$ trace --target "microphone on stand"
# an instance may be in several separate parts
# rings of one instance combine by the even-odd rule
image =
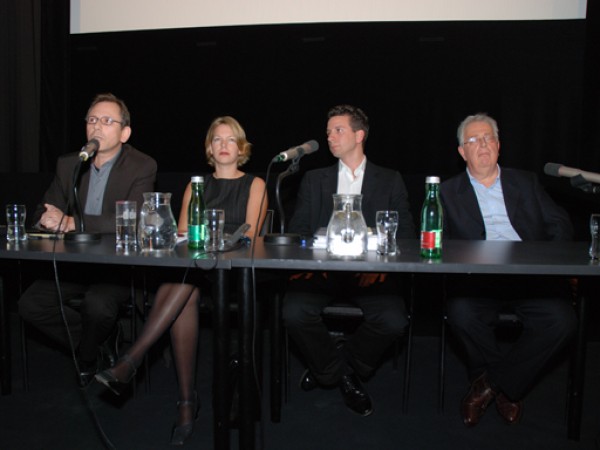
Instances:
[[[553,163],[547,163],[544,167],[544,172],[548,175],[558,177],[565,177],[570,178],[570,182],[573,187],[579,188],[586,192],[597,194],[600,193],[600,174],[591,172],[583,171],[579,169],[565,166],[561,164]]]
[[[99,141],[96,139],[92,139],[84,145],[80,151],[79,155],[80,161],[84,162],[93,157],[98,150],[100,145]]]
[[[319,145],[317,141],[311,140],[299,146],[291,148],[285,151],[280,153],[273,158],[273,162],[283,162],[289,159],[294,159],[302,157],[304,155],[311,154],[319,149]]]
[[[78,191],[79,175],[83,164],[95,155],[101,145],[97,139],[90,139],[82,148],[79,153],[79,160],[75,166],[73,177],[73,202],[79,218],[79,232],[76,231],[64,233],[64,241],[77,242],[81,243],[99,241],[101,237],[101,233],[89,232],[85,232],[85,228],[82,209],[79,198]]]
[[[318,150],[319,146],[318,141],[312,140],[299,146],[291,148],[279,154],[273,158],[272,162],[282,162],[292,158],[292,162],[288,168],[278,176],[275,188],[275,193],[280,221],[280,233],[269,233],[264,236],[264,243],[274,245],[293,245],[300,244],[301,239],[299,234],[291,233],[285,233],[285,216],[280,194],[280,186],[283,179],[299,170],[299,161],[302,156],[313,153]]]

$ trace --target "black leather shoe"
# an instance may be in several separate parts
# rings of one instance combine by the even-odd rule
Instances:
[[[352,373],[341,377],[339,384],[340,390],[345,404],[352,411],[362,416],[368,416],[373,412],[372,401],[356,374]]]
[[[98,364],[95,360],[93,363],[88,363],[80,360],[79,365],[80,372],[79,375],[79,384],[81,388],[87,387],[93,380],[95,376],[98,371]]]
[[[318,386],[318,382],[310,370],[311,369],[306,369],[303,373],[300,379],[299,383],[299,387],[304,391],[309,391],[313,390]]]
[[[100,346],[100,353],[102,360],[102,369],[112,368],[118,360],[119,356],[119,348],[121,344],[123,331],[121,323],[117,322],[113,330],[109,336]]]

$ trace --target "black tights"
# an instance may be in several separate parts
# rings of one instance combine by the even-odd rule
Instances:
[[[164,283],[158,290],[147,321],[139,337],[127,353],[137,368],[140,365],[145,354],[169,327],[179,387],[179,400],[194,400],[194,370],[196,366],[196,360],[199,330],[198,317],[198,301],[200,294],[199,289],[189,284]],[[111,371],[116,378],[122,381],[128,380],[133,372],[131,365],[124,360],[120,360]],[[186,408],[180,407],[178,425],[193,421],[194,407]]]

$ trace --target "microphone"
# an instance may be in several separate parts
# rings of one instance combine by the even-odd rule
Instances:
[[[575,168],[568,167],[561,164],[553,163],[547,163],[544,167],[544,173],[551,176],[560,177],[566,177],[570,178],[575,177],[580,177],[587,182],[590,183],[600,184],[600,174],[591,172],[583,171],[579,169]]]
[[[318,150],[319,146],[318,142],[314,140],[311,140],[299,146],[291,148],[285,151],[280,153],[273,158],[273,162],[283,162],[289,159],[293,159],[298,158],[306,154],[310,154]]]
[[[79,159],[83,162],[87,161],[89,158],[93,157],[98,150],[100,145],[99,141],[96,139],[92,139],[84,145],[81,149],[79,155]]]

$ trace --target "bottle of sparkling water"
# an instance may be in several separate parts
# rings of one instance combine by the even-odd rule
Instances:
[[[426,196],[423,204],[421,216],[421,231],[420,244],[421,248],[420,253],[423,258],[432,259],[441,259],[442,251],[443,212],[439,196],[439,188],[440,178],[436,176],[428,176],[426,179]]]
[[[203,176],[193,176],[191,179],[191,196],[188,211],[188,248],[196,250],[199,249],[204,250],[207,232],[204,217],[205,206],[203,193],[204,189],[203,180]]]

